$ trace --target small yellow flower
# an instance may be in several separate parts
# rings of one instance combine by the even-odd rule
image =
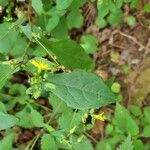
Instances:
[[[101,121],[105,121],[106,118],[103,111],[102,113],[100,113],[97,115],[93,114],[92,117],[94,119],[100,120]]]
[[[31,63],[32,64],[36,67],[41,70],[49,70],[50,68],[48,64],[44,62],[35,60],[36,59],[34,59],[30,61]]]

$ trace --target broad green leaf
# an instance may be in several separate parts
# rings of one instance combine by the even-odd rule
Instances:
[[[1,112],[0,113],[0,130],[2,130],[12,127],[18,123],[18,118],[14,117],[16,116],[11,115]]]
[[[58,149],[54,139],[50,134],[44,134],[41,139],[41,150],[57,150]]]
[[[32,0],[32,6],[36,12],[37,14],[41,15],[43,11],[43,7],[42,0]]]
[[[46,39],[42,38],[43,39],[39,39],[39,40],[44,47],[46,47],[48,51],[52,52],[57,58],[60,63],[61,63],[65,66],[71,69],[83,69],[90,70],[93,66],[93,62],[90,58],[86,53],[83,48],[74,41],[69,39],[67,39],[56,41],[50,41]]]
[[[79,109],[98,108],[106,105],[112,103],[114,103],[116,99],[116,97],[110,90],[105,84],[103,80],[99,77],[94,74],[90,73],[80,70],[76,71],[74,71],[70,73],[55,74],[48,74],[46,81],[52,83],[56,85],[56,89],[55,90],[51,90],[54,94],[65,102],[68,106]]]
[[[2,64],[1,62],[0,67],[0,90],[5,84],[5,83],[10,76],[12,75],[13,71],[12,67],[11,66],[7,64]]]
[[[82,26],[83,22],[83,20],[84,20],[82,15],[78,10],[76,11],[72,11],[68,14],[67,19],[67,21],[69,29],[74,28],[80,28]]]
[[[62,10],[68,8],[72,2],[74,0],[56,0],[56,6],[58,10]]]
[[[93,36],[89,34],[85,35],[84,34],[81,38],[81,46],[85,49],[86,53],[90,54],[91,52],[91,54],[95,52],[97,50],[98,42],[96,38],[96,37]]]
[[[19,112],[16,113],[16,117],[20,119],[19,120],[18,125],[25,128],[41,127],[43,126],[43,118],[41,114],[30,106],[31,105],[27,105],[24,109]]]
[[[47,24],[46,29],[49,33],[51,31],[58,25],[59,21],[59,17],[57,16],[52,16],[52,17],[48,19],[48,23]]]
[[[148,125],[144,127],[143,134],[141,134],[145,137],[150,137],[150,125]]]
[[[124,107],[119,104],[116,105],[115,116],[115,123],[118,128],[123,132],[128,133],[126,134],[131,134],[133,136],[138,134],[139,133],[139,129],[136,123],[132,118],[129,113]]]
[[[128,136],[124,141],[117,149],[118,150],[133,150],[134,147],[132,143],[131,136]]]

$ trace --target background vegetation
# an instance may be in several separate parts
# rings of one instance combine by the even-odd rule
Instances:
[[[150,82],[150,59],[149,55],[150,45],[150,3],[146,1],[134,0],[0,0],[0,150],[55,150],[59,149],[66,150],[134,150],[150,150],[150,108],[149,104]]]

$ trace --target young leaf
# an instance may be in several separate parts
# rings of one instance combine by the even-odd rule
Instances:
[[[46,81],[52,83],[56,85],[56,89],[55,90],[51,90],[54,94],[65,102],[68,106],[79,109],[98,108],[106,105],[112,103],[114,103],[116,99],[116,97],[108,88],[105,84],[103,80],[99,77],[94,74],[90,73],[80,70],[76,71],[74,71],[70,73],[56,74],[48,74]]]
[[[16,116],[11,115],[1,112],[0,113],[0,130],[3,130],[11,127],[17,124],[18,120],[18,118],[14,117]]]
[[[118,150],[133,150],[134,146],[132,144],[131,136],[128,136],[124,141],[117,149]]]
[[[44,134],[41,139],[41,150],[57,150],[57,146],[53,137],[49,134]]]
[[[91,54],[95,52],[97,50],[98,42],[96,38],[96,37],[93,36],[89,34],[85,35],[84,34],[81,38],[81,45],[84,49],[86,52],[86,53],[90,54],[91,52]]]
[[[67,17],[67,21],[69,29],[74,28],[80,28],[82,26],[84,18],[83,20],[83,18],[82,14],[78,11],[73,11],[69,13]]]
[[[38,40],[40,41],[40,43],[46,47],[48,51],[52,52],[57,57],[58,61],[64,65],[65,66],[71,69],[83,69],[90,70],[94,65],[93,66],[93,62],[90,58],[86,53],[82,47],[74,41],[69,39],[67,39],[56,41],[50,41],[46,39],[42,38]]]
[[[136,123],[132,118],[129,113],[124,107],[119,104],[116,105],[115,116],[115,122],[118,127],[121,131],[128,133],[126,134],[131,134],[133,136],[138,134],[139,133],[139,129]]]

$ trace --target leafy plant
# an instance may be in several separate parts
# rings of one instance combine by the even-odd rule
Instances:
[[[0,5],[3,13],[0,12],[1,21],[0,28],[0,134],[2,134],[0,142],[0,150],[8,149],[9,150],[26,150],[33,149],[37,142],[40,146],[41,150],[73,149],[78,150],[82,149],[89,150],[94,150],[93,146],[90,140],[86,137],[87,131],[91,129],[97,120],[105,121],[104,113],[98,113],[97,109],[102,107],[119,101],[120,88],[120,84],[112,78],[106,82],[99,76],[94,73],[95,63],[89,54],[93,54],[97,49],[99,45],[98,40],[93,36],[89,34],[82,35],[78,41],[73,40],[69,35],[73,29],[83,28],[84,23],[84,19],[81,8],[89,1],[85,0],[58,0],[54,1],[44,0],[19,0],[15,1],[9,0],[0,0]],[[118,103],[116,107],[114,116],[109,120],[112,124],[108,123],[106,130],[106,139],[101,140],[96,146],[97,150],[101,148],[106,149],[131,149],[134,147],[149,147],[147,142],[145,146],[139,138],[147,138],[150,136],[147,131],[150,129],[149,112],[149,107],[144,109],[144,114],[138,106],[131,106],[129,111]],[[114,1],[110,0],[98,0],[96,1],[98,12],[96,23],[101,29],[108,24],[115,26],[123,20],[123,13],[122,8],[125,3],[135,6],[138,0],[118,0]],[[17,141],[21,139],[20,137],[24,130],[28,130],[33,133],[33,137],[23,144],[18,144]],[[131,15],[127,21],[129,25],[133,25],[134,19]],[[142,120],[142,124],[138,123],[137,117]],[[142,134],[140,134],[139,126],[142,126]],[[148,12],[148,6],[145,6],[145,11]],[[129,114],[132,113],[134,117]]]

